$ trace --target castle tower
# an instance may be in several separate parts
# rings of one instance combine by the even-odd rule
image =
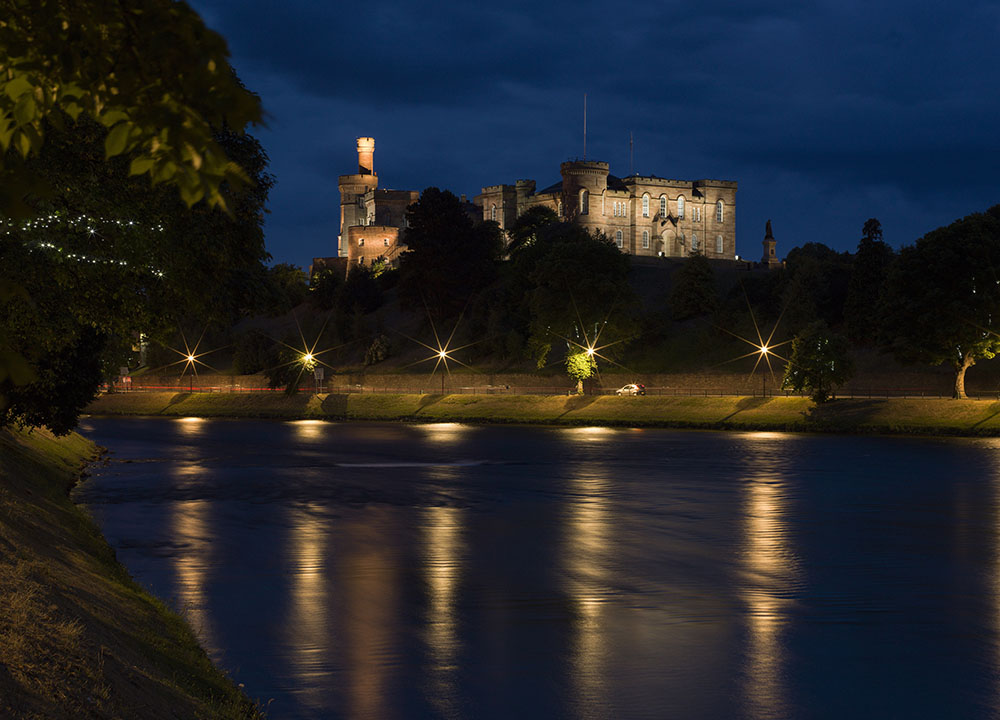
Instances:
[[[375,143],[374,138],[368,137],[359,137],[357,140],[358,164],[358,174],[363,175],[375,175],[373,167],[373,158]]]
[[[590,208],[591,202],[597,203],[607,187],[608,181],[609,166],[608,162],[592,161],[568,161],[562,163],[560,167],[562,178],[562,199],[566,217],[585,224],[593,224],[596,220],[596,214],[591,218]]]
[[[339,176],[340,208],[340,225],[338,237],[338,256],[347,256],[344,244],[350,227],[370,225],[369,221],[366,195],[378,188],[378,178],[373,169],[374,139],[370,137],[357,137],[358,170],[356,174]]]
[[[773,235],[771,223],[769,218],[766,223],[766,228],[765,237],[762,244],[763,244],[764,251],[761,263],[773,268],[781,264],[776,255],[776,241]]]

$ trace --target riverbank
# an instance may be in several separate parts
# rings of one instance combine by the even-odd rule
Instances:
[[[95,415],[141,415],[302,419],[594,425],[860,433],[929,434],[964,436],[1000,436],[1000,405],[999,401],[905,398],[836,400],[820,406],[803,397],[676,397],[656,396],[634,397],[598,396],[379,394],[328,394],[287,396],[281,393],[224,393],[147,392],[102,394],[86,410]]]
[[[133,581],[88,516],[70,501],[69,492],[87,463],[97,456],[98,447],[75,433],[59,439],[42,430],[24,432],[0,431],[0,636],[0,717],[25,718],[256,718],[258,710],[208,658],[187,623]]]

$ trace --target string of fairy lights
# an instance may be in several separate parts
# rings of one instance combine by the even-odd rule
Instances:
[[[132,220],[96,218],[84,215],[66,218],[59,214],[50,214],[29,219],[18,223],[8,219],[4,236],[17,236],[21,233],[31,233],[57,229],[84,232],[90,237],[104,238],[98,228],[113,226],[123,231],[131,228],[142,229],[141,225]],[[34,249],[53,251],[61,258],[87,264],[126,267],[134,266],[126,259],[104,257],[68,249],[49,240],[29,240],[29,253]],[[151,264],[140,268],[148,271],[158,278],[164,277],[164,272]],[[145,227],[146,231],[163,232],[166,230],[161,223],[150,227]]]

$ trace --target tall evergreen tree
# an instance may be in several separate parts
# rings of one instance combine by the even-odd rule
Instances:
[[[883,241],[883,230],[877,218],[870,218],[864,223],[862,236],[853,261],[844,312],[847,332],[850,339],[857,344],[873,344],[877,339],[880,302],[889,268],[895,258],[895,254],[891,247]]]

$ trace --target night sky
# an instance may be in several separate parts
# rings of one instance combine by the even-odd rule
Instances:
[[[484,186],[530,177],[542,188],[559,180],[559,163],[583,155],[583,95],[588,94],[587,159],[608,161],[615,176],[630,173],[629,135],[634,136],[634,171],[668,178],[737,180],[737,253],[759,259],[766,220],[771,217],[780,255],[810,240],[853,252],[866,218],[879,217],[890,245],[910,244],[927,231],[999,202],[1000,2],[795,2],[685,3],[505,2],[481,6],[473,2],[317,2],[313,0],[194,0],[207,24],[228,38],[234,65],[248,87],[261,95],[269,125],[255,131],[268,153],[277,183],[271,194],[266,243],[275,260],[307,266],[314,256],[335,255],[339,204],[337,176],[356,171],[355,137],[369,135],[376,139],[375,166],[382,187],[419,190],[432,185],[473,196]]]

